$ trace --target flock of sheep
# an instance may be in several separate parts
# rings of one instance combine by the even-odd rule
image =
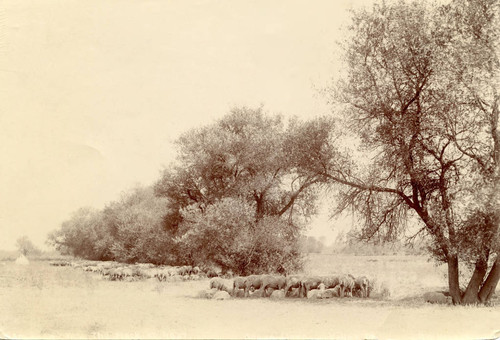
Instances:
[[[76,269],[80,269],[89,272],[100,274],[104,278],[114,281],[132,281],[155,278],[159,281],[173,281],[196,280],[206,277],[212,273],[207,273],[201,270],[197,267],[187,266],[156,266],[150,263],[128,264],[113,262],[89,261],[76,261],[72,262],[66,261],[56,261],[49,264],[53,266],[70,266]]]
[[[328,298],[336,296],[341,297],[349,297],[356,296],[364,298],[369,298],[371,289],[369,280],[364,276],[356,278],[348,273],[348,275],[330,276],[314,276],[310,277],[302,276],[253,275],[245,277],[237,277],[232,280],[226,280],[219,278],[214,278],[210,280],[210,285],[209,290],[205,292],[205,297],[211,297],[220,291],[224,291],[229,295],[235,297],[247,297],[251,296],[266,297],[280,297],[280,298],[292,296],[296,297],[319,298]]]
[[[57,261],[49,263],[53,266],[68,266],[88,272],[100,274],[103,278],[114,281],[133,281],[149,279],[156,279],[161,282],[195,280],[210,278],[209,289],[200,293],[201,297],[209,298],[250,297],[277,297],[281,298],[288,297],[318,298],[347,297],[355,296],[364,298],[368,298],[372,289],[370,282],[365,276],[356,278],[350,274],[335,276],[309,276],[253,275],[243,277],[236,277],[232,279],[220,277],[221,273],[212,269],[187,266],[157,266],[148,263],[128,264],[113,262],[91,261]]]

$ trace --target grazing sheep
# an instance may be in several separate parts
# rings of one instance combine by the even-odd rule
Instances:
[[[124,276],[123,273],[124,267],[118,267],[117,269],[116,267],[115,275],[115,279],[118,280],[122,280]]]
[[[190,266],[183,266],[176,268],[177,270],[177,274],[181,276],[189,275],[191,273],[192,267]]]
[[[172,271],[170,269],[166,268],[160,268],[162,269],[158,269],[155,276],[160,281],[167,281],[170,276],[173,276],[171,275]]]
[[[203,290],[198,293],[198,297],[201,298],[212,299],[214,295],[218,292],[220,291],[215,288],[210,289],[204,290]]]
[[[321,296],[318,297],[322,299],[334,298],[332,297],[336,297],[340,296],[338,294],[339,289],[338,285],[337,288],[331,289],[327,289],[322,292],[321,291]]]
[[[302,297],[306,297],[308,296],[308,292],[313,289],[317,289],[318,287],[322,282],[322,278],[318,276],[314,276],[316,277],[307,277],[301,280],[301,290],[303,292],[299,295]]]
[[[136,266],[143,269],[150,269],[155,267],[155,265],[151,263],[137,263]]]
[[[226,300],[231,298],[230,294],[226,291],[218,291],[213,297],[214,300]]]
[[[287,276],[286,279],[286,283],[284,291],[285,297],[289,295],[289,292],[293,289],[298,289],[298,290],[300,294],[301,286],[301,282],[303,278],[304,277],[298,276]]]
[[[227,280],[226,280],[219,278],[212,278],[210,281],[209,289],[215,288],[219,290],[224,291],[229,293],[232,292],[232,286],[234,285]]]
[[[352,297],[352,292],[354,288],[355,280],[355,279],[352,275],[348,274],[341,277],[340,282],[340,297],[344,297],[346,295]]]
[[[210,278],[217,277],[221,275],[221,269],[209,266],[204,266],[202,270],[208,278]]]
[[[107,271],[107,268],[103,267],[105,266],[99,265],[98,268],[99,275],[100,273],[103,277],[104,276],[106,271]]]
[[[325,286],[325,289],[332,289],[340,285],[341,283],[341,278],[338,276],[324,276],[326,277],[322,277],[322,282]]]
[[[73,264],[67,261],[54,261],[49,263],[52,266],[70,266]]]
[[[425,302],[431,303],[442,304],[447,304],[451,303],[452,299],[451,296],[446,295],[442,292],[426,292],[423,297],[424,297]]]
[[[155,271],[149,268],[142,267],[138,267],[136,271],[136,275],[144,279],[154,278]]]
[[[318,289],[312,289],[308,291],[306,296],[308,300],[309,299],[317,299],[321,298],[322,291]]]
[[[126,278],[127,277],[133,277],[133,273],[134,274],[131,268],[127,268],[127,267],[122,270],[122,279]]]
[[[245,290],[245,283],[246,277],[236,277],[233,281],[233,285],[232,296],[237,296],[239,291],[242,289]]]
[[[217,277],[219,276],[219,272],[214,271],[216,270],[210,269],[207,272],[207,277],[212,278]]]
[[[269,289],[278,290],[285,289],[286,283],[286,278],[285,276],[263,275],[262,278],[262,284],[261,288],[264,298],[267,294],[266,290]]]
[[[275,290],[275,292],[274,290],[270,296],[271,299],[281,299],[285,298],[285,294],[284,291],[279,290]]]
[[[122,271],[121,268],[114,268],[109,271],[109,279],[112,280],[120,280],[122,275]]]
[[[364,276],[355,279],[354,286],[354,290],[355,292],[359,292],[360,297],[365,298],[369,297],[369,293],[370,287],[369,280]]]
[[[101,273],[101,274],[103,277],[108,276],[109,278],[110,272],[110,271],[113,269],[103,269]]]
[[[263,275],[251,275],[245,278],[245,297],[248,297],[251,290],[256,290],[261,288],[263,283],[262,276]],[[262,292],[259,292],[259,295],[262,295]]]
[[[182,275],[180,273],[180,272],[179,268],[173,267],[167,267],[166,270],[167,277],[173,277]]]
[[[174,275],[170,277],[166,280],[173,282],[177,282],[185,280],[184,279],[184,277],[179,275]]]

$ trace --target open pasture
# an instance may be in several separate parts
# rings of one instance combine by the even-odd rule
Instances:
[[[365,257],[322,255],[311,255],[306,262],[305,274],[318,275],[345,273],[365,275],[374,280],[376,290],[386,289],[386,295],[368,299],[352,298],[320,300],[312,300],[291,298],[276,300],[261,298],[242,298],[219,301],[196,298],[199,291],[208,288],[209,279],[167,282],[150,279],[130,282],[105,280],[98,274],[69,267],[54,267],[45,262],[33,262],[27,266],[17,266],[10,262],[0,262],[0,338],[217,338],[263,338],[419,338],[490,338],[499,336],[500,307],[457,307],[425,304],[421,298],[423,291],[445,289],[445,267],[436,267],[424,258],[414,257]]]
[[[420,299],[423,293],[430,290],[445,290],[447,286],[446,272],[446,267],[442,265],[436,266],[433,262],[429,262],[426,257],[416,256],[354,256],[323,254],[310,254],[307,258],[304,269],[305,275],[324,275],[350,273],[356,277],[361,276],[367,276],[374,286],[374,290],[375,296],[382,295],[384,299],[393,300],[411,299],[415,297],[416,303]]]

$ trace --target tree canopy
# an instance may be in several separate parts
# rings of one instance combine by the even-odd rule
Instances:
[[[286,216],[297,221],[302,215],[298,214],[294,215],[294,209],[304,213],[308,217],[315,210],[312,184],[320,182],[320,177],[303,173],[296,166],[297,147],[294,133],[298,130],[296,122],[289,129],[285,129],[281,116],[268,116],[260,109],[235,108],[230,113],[213,125],[189,131],[181,136],[176,142],[178,149],[178,161],[164,170],[162,177],[155,186],[156,194],[170,198],[170,203],[176,206],[169,222],[174,229],[181,219],[179,207],[195,204],[202,210],[207,206],[225,197],[239,197],[254,204],[256,220],[266,215],[279,216]],[[300,145],[304,150],[308,145]]]
[[[332,102],[343,104],[344,126],[348,132],[360,140],[360,152],[364,157],[363,164],[351,154],[350,161],[341,163],[324,161],[328,166],[316,165],[316,174],[321,174],[337,184],[338,212],[350,208],[357,212],[362,226],[359,236],[364,239],[393,239],[403,234],[409,220],[419,221],[421,229],[432,241],[430,250],[437,260],[447,262],[450,292],[455,303],[487,301],[498,281],[498,259],[494,264],[487,281],[483,281],[490,258],[498,253],[498,170],[499,136],[497,131],[499,96],[498,84],[495,80],[498,75],[498,5],[497,1],[478,0],[474,1],[452,1],[449,5],[439,6],[418,2],[376,3],[371,10],[354,11],[349,37],[344,46],[346,67],[345,76],[332,87]],[[465,293],[459,291],[459,260],[475,262],[476,270]]]
[[[178,236],[181,243],[186,242],[185,249],[198,249],[195,254],[202,256],[200,249],[207,246],[207,234],[217,244],[230,235],[237,250],[226,244],[227,249],[220,248],[218,254],[204,253],[209,259],[226,268],[232,262],[231,270],[243,273],[271,266],[275,271],[293,267],[284,263],[286,257],[293,258],[298,256],[299,231],[315,209],[316,189],[313,185],[321,182],[324,177],[302,171],[297,165],[297,159],[309,145],[296,143],[304,123],[297,121],[290,122],[287,127],[280,116],[270,116],[260,109],[236,108],[213,125],[185,132],[177,141],[179,153],[177,162],[166,169],[155,187],[157,194],[168,198],[171,213],[165,219],[166,229]],[[271,250],[278,254],[273,260],[268,257]],[[245,258],[237,261],[227,261],[234,256]],[[271,237],[273,242],[265,242],[265,237]],[[276,249],[283,241],[288,245]],[[230,234],[224,233],[227,228],[232,230]],[[190,254],[191,260],[196,261]]]

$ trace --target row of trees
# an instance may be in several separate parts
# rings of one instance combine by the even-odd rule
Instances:
[[[166,263],[173,260],[170,254],[173,242],[163,229],[163,219],[165,212],[166,200],[155,196],[153,188],[149,187],[138,187],[122,195],[121,199],[107,205],[103,210],[99,210],[87,207],[79,209],[66,221],[62,224],[61,228],[49,234],[48,242],[56,247],[61,253],[94,260],[115,260],[123,262],[141,262]]]
[[[297,165],[297,160],[305,154],[309,145],[298,140],[307,140],[307,124],[294,120],[285,124],[281,117],[267,115],[260,109],[237,108],[214,124],[187,132],[177,140],[178,160],[164,171],[153,187],[136,189],[118,201],[110,204],[102,211],[86,208],[80,210],[58,230],[49,235],[49,241],[62,251],[86,258],[131,262],[182,263],[197,265],[215,265],[224,270],[244,274],[255,272],[288,272],[301,267],[301,232],[310,216],[314,213],[318,188],[313,186],[324,180],[323,176],[306,173]]]
[[[327,188],[335,198],[334,212],[339,214],[348,210],[358,218],[356,232],[359,239],[383,241],[405,237],[410,241],[420,236],[429,239],[429,252],[436,260],[447,264],[449,289],[454,303],[484,303],[491,299],[500,278],[499,233],[500,141],[498,126],[500,98],[498,44],[499,39],[498,0],[454,0],[445,5],[426,4],[422,2],[377,3],[371,10],[354,11],[343,48],[346,66],[342,75],[326,92],[335,108],[334,115],[303,122],[296,120],[285,122],[279,117],[265,115],[261,109],[236,109],[213,125],[187,132],[178,141],[179,156],[177,162],[165,170],[154,188],[155,198],[165,198],[163,212],[156,216],[161,222],[152,241],[163,255],[168,247],[175,247],[185,262],[213,262],[222,267],[245,273],[262,270],[286,272],[300,265],[298,241],[302,228],[313,213],[319,187]],[[131,236],[127,242],[100,248],[106,256],[142,245]],[[462,261],[472,267],[472,275],[464,291],[460,290],[459,265]],[[359,142],[360,147],[355,150],[344,145],[346,140]],[[106,235],[122,235],[120,230],[109,227]],[[105,235],[95,236],[96,244],[107,242]],[[105,211],[100,213],[103,220],[114,221]],[[130,208],[124,208],[121,213],[126,216]]]

